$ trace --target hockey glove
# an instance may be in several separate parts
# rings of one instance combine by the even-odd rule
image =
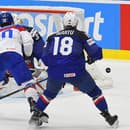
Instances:
[[[95,62],[95,60],[88,56],[87,57],[87,61],[85,61],[89,64],[91,64]]]
[[[7,73],[6,73],[4,78],[1,82],[0,84],[3,86],[7,84],[8,84],[10,75]]]

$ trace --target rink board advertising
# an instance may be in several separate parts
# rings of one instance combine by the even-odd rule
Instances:
[[[84,3],[72,2],[74,3],[68,2],[63,2],[41,1],[35,1],[31,2],[31,5],[30,4],[29,0],[25,3],[24,0],[21,3],[15,2],[15,8],[20,5],[21,6],[26,5],[24,6],[32,6],[36,5],[45,6],[56,6],[61,7],[59,6],[71,7],[75,7],[84,9],[85,13],[84,12],[85,18],[85,24],[84,28],[86,33],[87,33],[92,37],[93,37],[97,44],[104,48],[104,57],[107,58],[128,59],[130,59],[130,39],[129,35],[130,21],[129,19],[130,15],[130,4],[114,4],[106,3],[108,4],[96,3]],[[18,15],[22,16],[26,25],[33,26],[38,30],[44,39],[45,40],[47,39],[46,38],[50,32],[55,32],[56,28],[53,24],[52,19],[52,15],[48,13],[49,14],[30,12],[17,12]],[[1,7],[5,5],[7,4],[3,3],[2,2]],[[10,4],[10,5],[14,6],[11,4]]]

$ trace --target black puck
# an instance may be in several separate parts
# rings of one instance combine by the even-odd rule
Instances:
[[[111,70],[108,66],[106,69],[107,74],[108,73],[112,72],[111,71]]]

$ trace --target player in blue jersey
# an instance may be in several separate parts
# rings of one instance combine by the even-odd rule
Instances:
[[[84,50],[87,52],[88,56],[88,61],[86,61],[90,64],[97,60],[103,59],[102,58],[102,48],[101,48],[95,43],[93,39],[86,35],[84,32],[77,30],[78,20],[78,19],[74,13],[70,12],[66,13],[63,19],[64,30],[62,30],[48,37],[47,42],[45,46],[43,55],[42,59],[45,65],[48,66],[48,79],[46,89],[42,95],[39,98],[36,105],[36,109],[32,115],[30,120],[30,124],[42,125],[43,122],[47,122],[48,121],[43,119],[47,118],[46,119],[48,118],[43,114],[43,112],[46,108],[50,102],[50,101],[56,97],[58,93],[61,89],[63,84],[66,82],[78,87],[79,90],[91,97],[96,107],[101,113],[102,117],[103,116],[110,126],[114,126],[117,127],[118,125],[118,116],[116,115],[112,116],[109,112],[107,103],[101,89],[98,87],[88,72],[86,71],[85,66],[85,61]]]

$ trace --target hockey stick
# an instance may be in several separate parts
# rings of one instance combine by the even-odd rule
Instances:
[[[2,96],[0,96],[0,99],[2,99],[12,95],[19,92],[24,90],[26,88],[31,87],[29,86],[24,87],[26,86],[23,87],[19,89],[14,91]],[[41,82],[45,81],[49,78],[43,78],[45,79],[38,80],[33,83],[34,85]]]
[[[37,85],[37,86],[44,91],[45,89],[39,82],[35,84]]]

